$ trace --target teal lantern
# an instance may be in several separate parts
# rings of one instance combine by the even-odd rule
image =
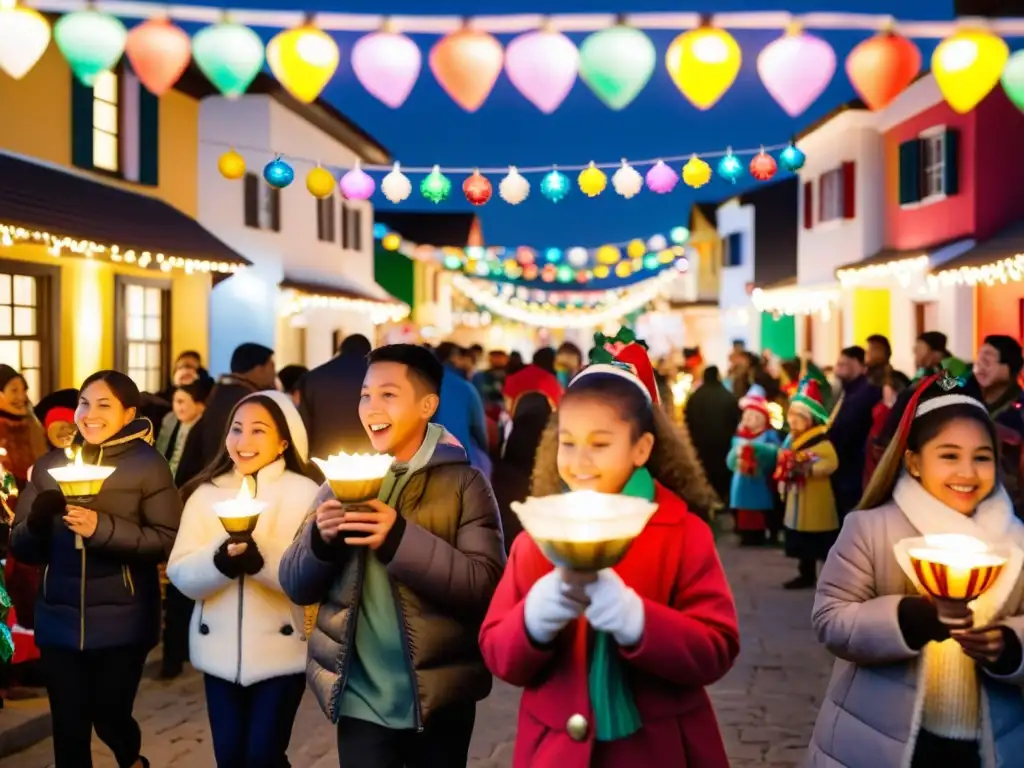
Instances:
[[[575,278],[575,272],[571,266],[563,265],[557,268],[556,279],[561,283],[571,283]]]
[[[454,255],[448,255],[444,257],[443,263],[446,269],[453,270],[458,270],[462,268],[463,264],[461,257]]]
[[[669,236],[673,243],[680,245],[684,244],[689,239],[690,231],[685,226],[677,226],[670,231]]]
[[[94,10],[83,10],[60,16],[53,28],[53,37],[59,49],[77,78],[86,86],[92,87],[100,74],[113,68],[123,55],[127,37],[127,31],[123,23],[112,15]]]
[[[569,179],[555,168],[542,179],[541,186],[541,192],[551,202],[556,203],[564,199],[571,189],[571,185]]]
[[[261,39],[254,31],[243,25],[227,22],[206,27],[195,34],[192,41],[192,53],[198,67],[211,83],[229,100],[242,96],[264,65],[264,45]]]
[[[657,254],[649,254],[643,258],[643,265],[645,269],[650,270],[654,270],[658,268],[660,264]]]
[[[430,173],[420,182],[420,193],[426,199],[436,204],[441,203],[449,197],[452,187],[451,181],[440,171],[440,167],[435,165]]]
[[[546,249],[545,254],[545,260],[549,263],[557,263],[561,261],[562,257],[562,252],[559,248],[551,247]]]
[[[742,176],[744,171],[743,166],[733,153],[730,148],[726,154],[719,162],[717,168],[718,174],[725,179],[734,184]]]
[[[287,187],[294,181],[294,169],[279,156],[278,156],[264,167],[263,174],[266,183],[273,188],[280,189]]]
[[[791,172],[795,172],[804,166],[806,159],[805,154],[791,143],[791,144],[782,151],[779,156],[779,164],[782,169]]]

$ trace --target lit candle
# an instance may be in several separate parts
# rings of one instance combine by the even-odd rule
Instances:
[[[331,455],[326,459],[312,458],[323,473],[338,501],[347,504],[355,504],[377,498],[386,476],[394,462],[393,457],[385,454],[341,453]]]
[[[115,467],[83,463],[81,449],[75,450],[69,447],[64,451],[71,460],[66,466],[49,468],[49,473],[57,483],[62,493],[68,501],[84,504],[95,498],[100,492],[104,483],[114,471]],[[83,545],[81,536],[76,534],[76,548],[81,549]]]
[[[1007,561],[1006,557],[994,551],[984,542],[973,537],[956,534],[925,536],[920,546],[909,546],[908,553],[914,571],[922,587],[935,598],[959,601],[970,601],[982,594],[995,583]]]
[[[213,504],[213,510],[220,520],[225,530],[234,538],[242,538],[254,530],[258,522],[259,516],[267,507],[267,503],[255,499],[247,478],[243,478],[239,493],[233,498],[218,502]]]

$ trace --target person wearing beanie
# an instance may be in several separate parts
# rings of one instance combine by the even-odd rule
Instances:
[[[760,386],[755,384],[739,402],[742,413],[741,421],[732,443],[732,447],[726,459],[727,466],[733,473],[729,502],[736,515],[736,526],[742,547],[766,544],[766,513],[774,507],[775,501],[771,481],[776,464],[779,442],[776,431],[771,428],[768,403]]]
[[[817,580],[817,563],[825,559],[838,534],[839,520],[831,484],[831,476],[838,466],[838,458],[834,447],[827,437],[829,414],[823,403],[820,386],[817,380],[809,378],[802,382],[796,394],[791,398],[787,418],[789,432],[779,453],[774,477],[785,500],[785,548],[787,556],[799,560],[798,576],[782,585],[787,589],[813,589]]]

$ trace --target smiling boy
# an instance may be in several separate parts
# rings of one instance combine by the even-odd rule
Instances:
[[[307,678],[326,714],[337,724],[338,751],[345,768],[465,768],[477,703],[491,692],[491,677],[482,662],[476,636],[505,564],[504,550],[496,500],[484,475],[470,466],[465,450],[442,428],[430,422],[438,406],[443,367],[426,348],[402,344],[379,348],[370,354],[359,405],[359,416],[375,450],[396,459],[376,500],[346,511],[325,484],[305,525],[281,561],[280,578],[285,592],[299,605],[321,604],[315,627],[310,637]]]

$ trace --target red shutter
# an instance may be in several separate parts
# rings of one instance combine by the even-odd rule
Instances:
[[[855,218],[856,181],[855,176],[855,163],[852,161],[843,162],[842,168],[843,194],[843,219],[851,219]]]
[[[805,229],[812,229],[814,220],[813,205],[813,189],[812,182],[808,181],[803,184],[803,225]]]

